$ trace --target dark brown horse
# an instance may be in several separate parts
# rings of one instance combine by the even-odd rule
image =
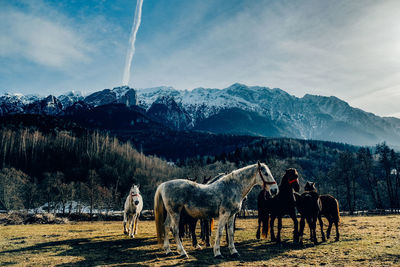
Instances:
[[[310,234],[311,240],[314,244],[318,244],[316,233],[316,225],[317,217],[319,220],[321,209],[322,209],[320,200],[319,195],[315,189],[315,183],[307,182],[305,188],[305,192],[301,194],[295,194],[296,198],[296,205],[298,210],[301,215],[299,235],[300,235],[300,244],[304,243],[303,242],[303,236],[304,232],[305,220],[309,226],[310,230]],[[325,238],[323,234],[323,230],[321,228],[321,232],[324,240]],[[320,224],[322,221],[320,219]]]
[[[318,217],[319,222],[321,230],[321,233],[323,241],[325,241],[325,238],[323,230],[323,226],[322,215],[327,219],[329,223],[326,236],[329,240],[330,236],[331,230],[333,224],[335,224],[336,232],[335,242],[336,241],[338,241],[340,236],[339,231],[338,225],[340,221],[339,203],[338,202],[334,197],[328,194],[323,194],[325,195],[320,195],[320,199],[322,207],[322,209]],[[311,184],[306,184],[305,191],[317,191],[314,184],[310,183]]]
[[[270,225],[271,229],[271,241],[281,242],[282,217],[287,214],[292,218],[294,225],[294,229],[293,236],[294,242],[298,242],[298,223],[296,215],[294,191],[298,192],[300,188],[297,169],[291,168],[286,170],[284,177],[281,180],[279,187],[279,192],[276,197],[272,198],[265,191],[261,191],[258,197],[258,227],[256,237],[258,240],[260,237],[260,226],[262,229],[262,236],[266,238],[268,235],[269,219],[271,215]],[[274,222],[275,218],[278,218],[278,230],[277,237],[275,237],[274,230]]]

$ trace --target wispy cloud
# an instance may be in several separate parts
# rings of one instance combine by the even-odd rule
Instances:
[[[299,1],[185,0],[149,1],[143,1],[142,25],[137,37],[135,61],[130,85],[136,87],[149,87],[169,84],[181,90],[202,87],[222,88],[236,82],[282,88],[290,93],[300,97],[307,93],[338,96],[355,106],[382,115],[398,113],[400,98],[396,92],[400,83],[400,2],[396,0],[377,1],[371,0],[348,1],[344,0],[330,1],[308,0]],[[15,0],[18,4],[10,0],[4,9],[0,1],[0,50],[0,57],[14,68],[4,76],[4,70],[0,69],[0,87],[11,84],[21,86],[36,84],[32,88],[61,86],[67,88],[91,91],[119,85],[135,6],[135,1],[121,0],[99,2],[94,0],[80,1]],[[30,65],[18,61],[19,59],[35,63]],[[18,79],[23,74],[26,81]]]
[[[302,96],[306,93],[337,96],[357,106],[382,115],[389,114],[387,101],[394,103],[393,99],[374,99],[375,105],[360,105],[356,98],[400,83],[400,18],[398,14],[400,1],[338,1],[332,2],[308,0],[303,1],[249,1],[241,10],[222,20],[215,19],[207,24],[207,28],[183,24],[178,32],[191,32],[192,41],[176,49],[171,46],[163,47],[164,55],[152,58],[153,50],[152,43],[158,39],[157,35],[145,43],[148,47],[141,50],[147,60],[143,65],[138,64],[135,69],[136,83],[143,87],[161,84],[172,85],[182,89],[200,86],[209,87],[225,87],[237,81],[252,85],[263,85],[282,88],[298,96]],[[209,20],[208,9],[195,15],[204,17],[199,21]],[[400,97],[396,96],[396,103],[400,101]],[[173,30],[169,37],[175,37]]]
[[[34,14],[29,14],[9,7],[0,11],[0,15],[2,19],[0,30],[1,39],[0,46],[0,57],[21,58],[48,67],[62,68],[81,63],[87,63],[90,59],[89,53],[93,49],[83,36],[79,34],[76,30],[67,25],[62,25],[60,21],[55,20]]]

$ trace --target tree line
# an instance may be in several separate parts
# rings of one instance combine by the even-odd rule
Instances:
[[[315,181],[320,193],[331,194],[339,200],[341,208],[349,211],[375,209],[400,209],[400,203],[400,168],[400,154],[388,146],[385,142],[378,144],[374,147],[357,147],[351,145],[331,142],[308,140],[302,140],[286,138],[270,139],[266,138],[251,145],[238,148],[233,152],[198,158],[199,164],[206,165],[216,161],[227,162],[232,162],[238,167],[250,164],[259,159],[268,164],[277,182],[283,175],[284,170],[290,167],[297,168],[301,176],[299,181],[303,184],[307,181]],[[256,208],[256,193],[252,192],[249,201],[252,208]]]
[[[89,131],[78,136],[68,131],[56,131],[49,133],[27,128],[21,129],[2,129],[0,133],[0,209],[18,209],[22,208],[31,209],[48,202],[49,211],[57,203],[67,204],[73,200],[82,206],[89,206],[91,210],[96,209],[116,209],[120,210],[124,199],[133,183],[140,184],[143,198],[147,200],[144,206],[151,207],[155,189],[159,183],[174,178],[184,177],[183,169],[154,156],[147,156],[135,150],[129,142],[120,142],[117,138],[95,131]],[[69,212],[68,207],[62,207],[63,212]]]
[[[379,144],[375,147],[357,147],[340,143],[284,138],[257,138],[250,144],[215,155],[188,157],[172,163],[155,156],[146,155],[137,151],[129,141],[121,141],[117,138],[102,132],[81,129],[77,132],[56,128],[49,131],[38,130],[34,127],[3,127],[0,131],[0,209],[33,209],[47,203],[46,210],[52,212],[58,204],[58,210],[65,214],[82,212],[83,207],[88,207],[90,214],[98,210],[121,210],[126,196],[133,183],[139,184],[144,200],[145,209],[152,208],[154,193],[158,184],[166,180],[191,177],[201,183],[204,178],[227,172],[254,163],[259,160],[268,164],[277,182],[283,176],[285,169],[292,167],[297,168],[301,176],[300,182],[315,181],[320,193],[330,193],[339,200],[341,209],[352,211],[362,209],[400,208],[399,154],[385,143]],[[246,203],[248,208],[255,209],[259,189],[255,189],[250,194]]]

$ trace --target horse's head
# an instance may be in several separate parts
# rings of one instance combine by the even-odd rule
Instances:
[[[300,186],[298,176],[299,176],[297,170],[294,168],[291,168],[287,169],[283,178],[284,180],[285,178],[287,182],[295,192],[299,192],[300,188]]]
[[[272,175],[270,170],[266,164],[264,163],[260,163],[259,160],[257,164],[258,166],[257,183],[262,186],[263,189],[268,190],[272,197],[278,194],[279,190],[275,180]]]
[[[130,190],[130,196],[132,203],[135,203],[133,204],[138,205],[139,203],[139,199],[140,201],[139,196],[140,196],[139,185],[132,185],[131,189]]]
[[[307,180],[305,187],[304,186],[304,191],[318,192],[317,191],[317,190],[315,186],[315,182],[308,182]]]

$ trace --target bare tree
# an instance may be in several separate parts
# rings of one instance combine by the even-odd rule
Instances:
[[[6,210],[19,209],[24,209],[24,189],[25,185],[29,182],[29,178],[26,174],[21,171],[17,170],[13,168],[3,168],[0,172],[0,206]]]

